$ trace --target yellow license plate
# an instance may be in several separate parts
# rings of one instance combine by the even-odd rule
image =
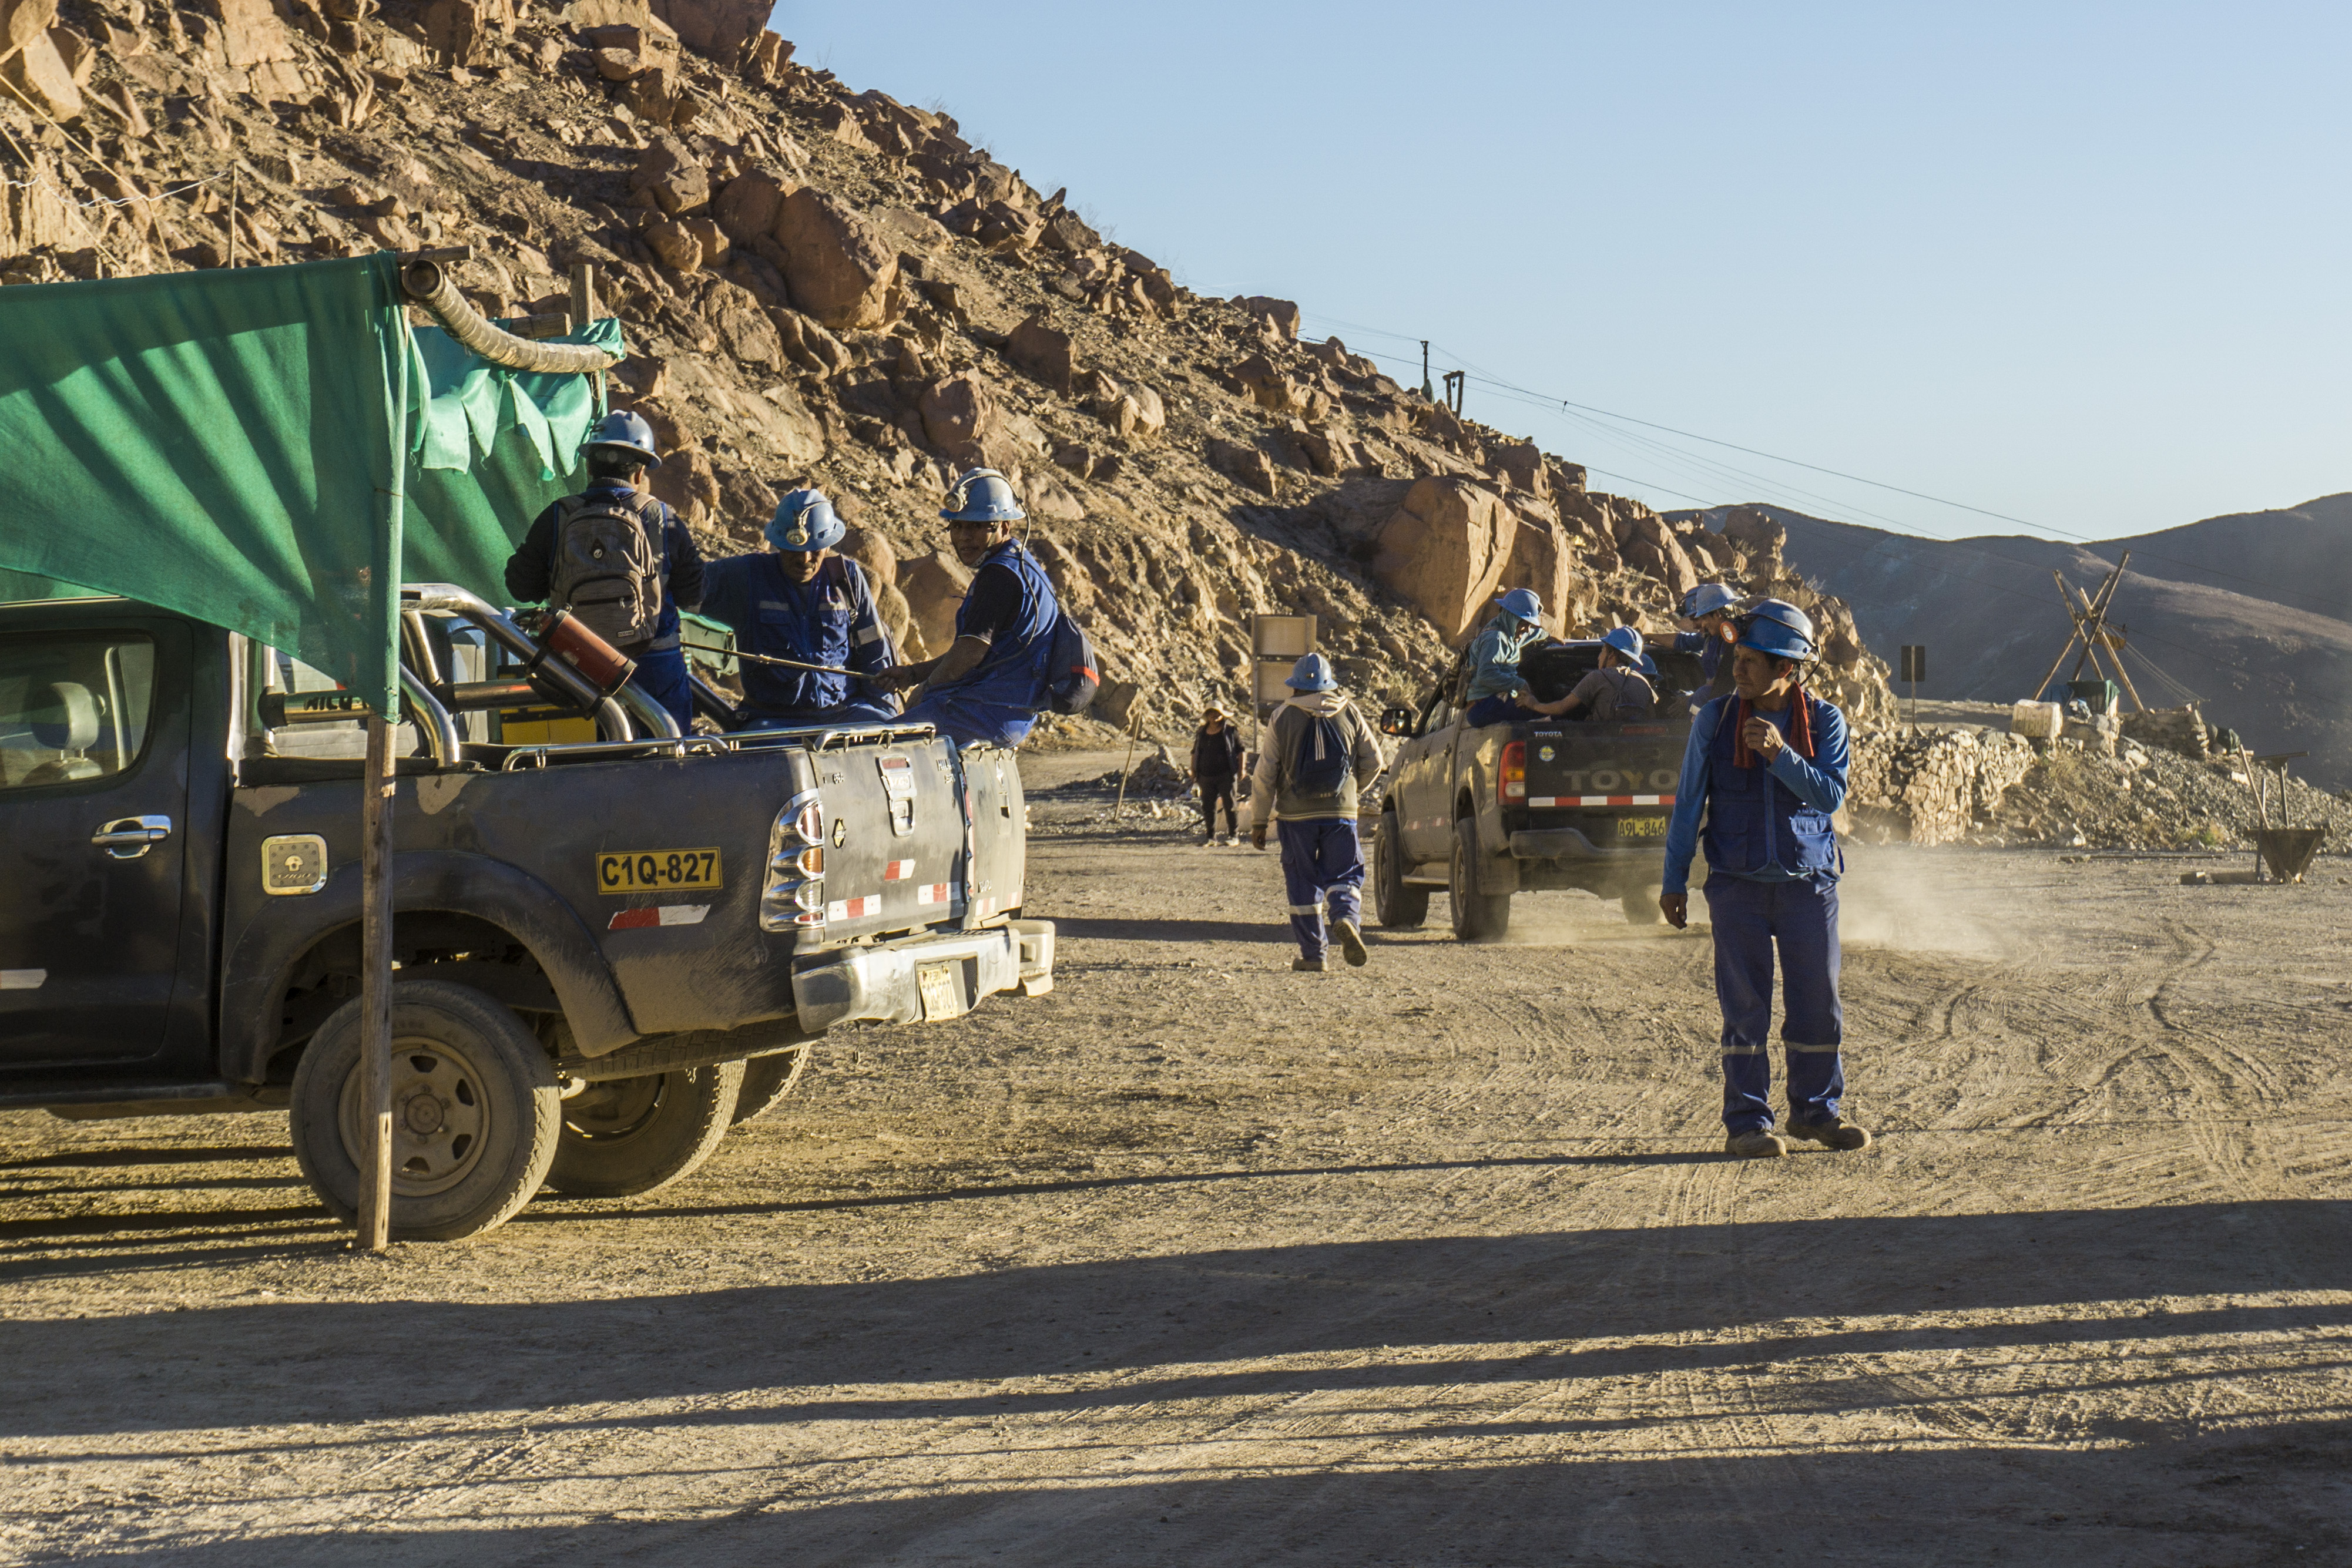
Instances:
[[[925,1021],[932,1021],[959,1017],[963,1009],[954,966],[943,964],[918,967],[918,978]]]
[[[1617,831],[1619,838],[1663,838],[1667,831],[1669,818],[1663,816],[1619,819]]]
[[[596,883],[602,894],[620,894],[653,891],[719,889],[722,885],[719,851],[713,848],[599,853],[595,858]]]

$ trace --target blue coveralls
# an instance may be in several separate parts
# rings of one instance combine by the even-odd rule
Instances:
[[[1708,702],[1693,723],[1665,844],[1664,893],[1686,893],[1691,857],[1703,840],[1709,873],[1705,887],[1713,927],[1725,1080],[1724,1123],[1733,1134],[1770,1128],[1769,1040],[1776,942],[1782,973],[1787,1093],[1792,1124],[1835,1119],[1843,1091],[1837,882],[1843,866],[1830,820],[1847,794],[1848,754],[1846,724],[1835,706],[1807,696],[1815,755],[1810,760],[1785,744],[1768,766],[1734,767],[1738,696]],[[1788,735],[1794,706],[1759,716]]]
[[[1472,641],[1467,653],[1473,673],[1467,694],[1469,704],[1465,721],[1473,728],[1498,723],[1525,721],[1542,717],[1515,701],[1511,694],[1524,687],[1518,664],[1527,647],[1543,636],[1541,627],[1504,612],[1491,619]]]
[[[644,646],[621,650],[636,663],[630,683],[671,714],[683,732],[691,733],[694,713],[692,693],[680,632],[680,609],[698,607],[704,567],[685,524],[664,502],[652,501],[662,522],[658,537],[664,592],[654,635]],[[505,570],[506,584],[518,603],[543,601],[549,591],[557,507],[551,505],[539,515]],[[582,491],[583,497],[638,495],[632,486],[622,480],[595,477]]]
[[[1324,957],[1328,950],[1326,908],[1331,922],[1360,925],[1360,896],[1365,870],[1356,821],[1352,818],[1320,818],[1296,821],[1286,819],[1276,823],[1292,927],[1303,956],[1311,960]]]
[[[1012,627],[993,639],[986,655],[973,670],[951,684],[933,686],[904,716],[908,722],[929,722],[960,745],[987,744],[1015,747],[1032,728],[1044,699],[1052,634],[1060,612],[1047,574],[1018,540],[1008,540],[989,551],[980,570],[1001,564],[1013,571],[1022,585],[1022,608]],[[957,616],[958,635],[963,634],[972,606],[969,593]]]
[[[701,612],[734,630],[740,652],[872,673],[890,668],[895,661],[866,576],[856,560],[830,556],[805,585],[790,580],[776,552],[761,551],[720,559],[707,565]],[[740,664],[747,728],[895,719],[897,703],[878,688],[845,675],[745,662]]]

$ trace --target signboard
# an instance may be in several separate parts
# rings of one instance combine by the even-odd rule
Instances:
[[[1254,614],[1251,618],[1253,653],[1259,660],[1295,661],[1316,650],[1317,616],[1310,614]]]
[[[1254,700],[1260,705],[1278,704],[1296,695],[1285,683],[1292,670],[1292,663],[1281,661],[1261,661],[1255,664],[1255,686]]]

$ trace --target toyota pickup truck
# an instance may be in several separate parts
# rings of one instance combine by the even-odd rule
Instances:
[[[1371,842],[1375,916],[1388,927],[1416,927],[1425,923],[1431,893],[1446,891],[1453,935],[1461,941],[1491,941],[1507,935],[1515,893],[1576,888],[1620,901],[1630,923],[1657,923],[1664,841],[1691,721],[1691,695],[1706,684],[1696,656],[1656,648],[1658,716],[1647,722],[1599,723],[1574,717],[1470,727],[1464,719],[1470,671],[1465,657],[1418,707],[1384,711],[1380,727],[1402,740],[1386,775]],[[1596,641],[1550,642],[1523,654],[1520,670],[1538,701],[1557,700],[1598,665],[1601,644]]]
[[[739,1122],[793,1087],[814,1038],[846,1023],[912,1025],[957,1017],[992,994],[1051,988],[1055,927],[1022,917],[1026,806],[1012,753],[955,747],[921,725],[691,735],[576,650],[457,589],[424,586],[404,593],[394,822],[393,1236],[454,1239],[500,1225],[542,1187],[593,1197],[646,1193],[691,1171]],[[68,1118],[286,1110],[299,1165],[329,1210],[352,1218],[360,1186],[361,777],[365,709],[307,666],[244,637],[120,598],[0,604],[0,1106],[45,1108]]]

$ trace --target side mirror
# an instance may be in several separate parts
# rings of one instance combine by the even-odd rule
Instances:
[[[1378,727],[1382,734],[1392,737],[1407,737],[1413,732],[1417,716],[1412,708],[1402,706],[1392,706],[1382,710]]]

